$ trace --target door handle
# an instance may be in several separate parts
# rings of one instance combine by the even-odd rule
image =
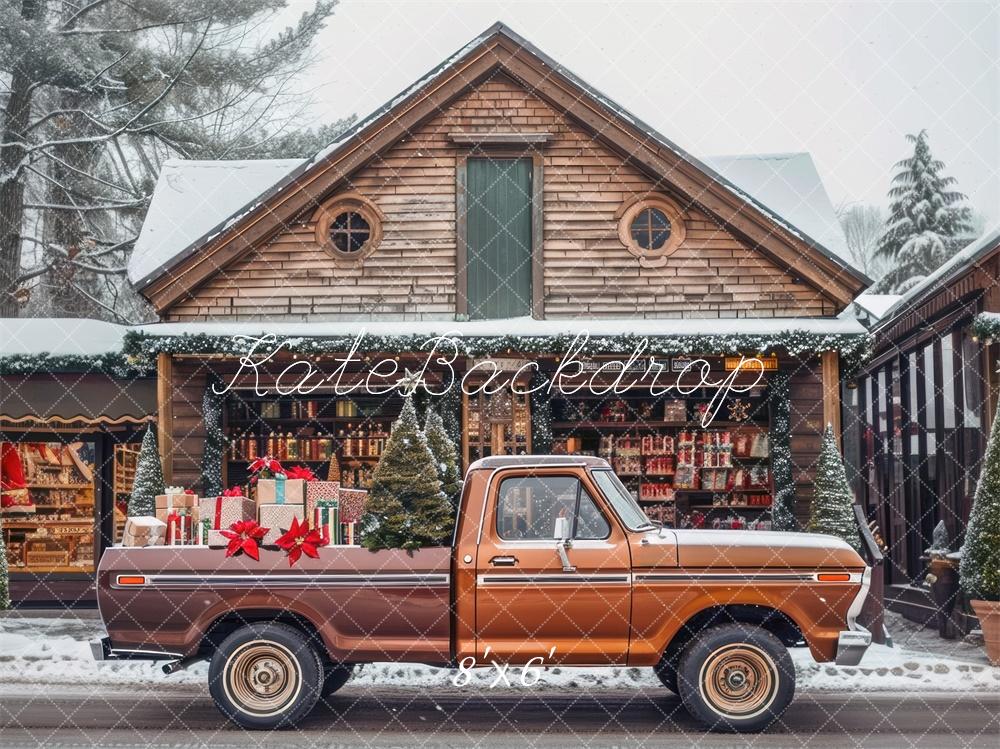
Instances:
[[[495,556],[489,560],[493,566],[501,566],[512,567],[517,565],[518,561],[516,557],[512,556]]]

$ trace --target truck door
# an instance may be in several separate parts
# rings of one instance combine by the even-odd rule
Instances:
[[[519,664],[541,655],[546,664],[625,664],[628,655],[631,596],[631,564],[627,538],[585,473],[556,469],[535,468],[500,471],[490,484],[477,554],[476,621],[478,658]]]

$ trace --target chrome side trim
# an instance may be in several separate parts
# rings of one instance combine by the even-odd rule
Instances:
[[[856,584],[863,581],[863,573],[848,573],[848,580],[821,580],[820,576],[826,574],[842,574],[837,572],[771,572],[763,570],[750,572],[637,572],[633,576],[635,583],[686,582],[690,583],[705,582],[737,582],[741,583],[752,582],[764,583],[781,582],[811,582],[824,585],[833,585]]]
[[[113,589],[172,588],[176,589],[209,586],[219,588],[263,587],[272,588],[341,587],[445,587],[450,585],[450,574],[424,573],[401,573],[286,575],[278,574],[233,575],[217,574],[186,574],[167,573],[144,575],[146,582],[142,585],[118,585],[116,581],[111,584]]]
[[[481,586],[502,585],[570,585],[593,584],[616,584],[627,585],[631,584],[631,576],[627,574],[574,573],[532,574],[494,574],[477,575],[477,585]]]

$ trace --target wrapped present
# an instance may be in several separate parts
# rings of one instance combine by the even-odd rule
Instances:
[[[306,481],[302,479],[289,479],[283,474],[278,473],[271,479],[261,479],[257,480],[256,503],[258,509],[265,505],[305,505],[305,491]]]
[[[341,522],[346,524],[357,522],[363,513],[368,496],[368,490],[342,488],[341,487],[339,495],[339,504],[341,516]]]
[[[307,482],[306,487],[306,503],[307,517],[312,518],[320,502],[327,501],[335,501],[339,503],[340,487],[340,481],[323,481],[316,480]]]
[[[301,523],[305,518],[305,508],[303,504],[258,504],[258,521],[260,526],[269,529],[261,542],[264,545],[274,545],[278,538],[284,534],[291,526],[292,519],[297,518]]]
[[[206,536],[206,545],[212,548],[224,548],[228,546],[230,539],[224,536],[222,529],[208,529]]]
[[[225,494],[213,498],[201,497],[198,504],[199,516],[200,521],[208,521],[210,529],[223,529],[228,528],[235,522],[242,520],[250,520],[255,518],[256,508],[255,502],[241,493],[233,494]]]
[[[198,498],[193,491],[183,489],[179,487],[167,487],[164,494],[157,495],[155,499],[155,506],[156,510],[169,510],[185,508],[190,509],[197,507],[198,503]]]
[[[313,513],[313,527],[319,531],[325,545],[339,545],[343,543],[342,530],[339,509],[339,502],[335,499],[323,499],[318,501]]]
[[[342,523],[341,529],[342,531],[342,543],[349,545],[357,545],[356,522],[352,522],[348,523]]]
[[[165,534],[164,543],[167,545],[189,545],[195,542],[196,538],[195,521],[193,516],[189,514],[183,514],[179,512],[172,512],[166,516],[165,523]]]
[[[159,545],[164,543],[166,531],[166,524],[157,518],[150,516],[140,516],[136,517],[127,517],[122,538],[122,545],[128,547],[141,547]]]

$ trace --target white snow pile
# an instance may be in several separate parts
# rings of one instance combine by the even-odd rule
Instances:
[[[171,676],[163,675],[159,664],[143,661],[93,662],[88,642],[104,635],[100,623],[94,619],[0,617],[0,688],[17,689],[19,685],[138,687],[177,688],[206,687],[207,663],[199,663]],[[919,691],[1000,692],[1000,669],[985,665],[985,659],[974,656],[964,659],[933,654],[930,650],[872,646],[859,667],[843,668],[814,662],[806,648],[791,650],[798,677],[797,689],[808,691]],[[587,690],[660,689],[659,683],[650,668],[600,667],[582,669],[553,667],[543,671],[537,684],[527,687],[521,685],[522,669],[511,668],[506,671],[507,684],[498,680],[498,670],[492,666],[472,671],[470,685],[483,691],[504,691],[512,689]],[[454,686],[457,670],[379,662],[359,668],[349,685],[355,688],[432,689],[444,691],[470,688]],[[526,684],[533,682],[532,674],[526,674]]]

